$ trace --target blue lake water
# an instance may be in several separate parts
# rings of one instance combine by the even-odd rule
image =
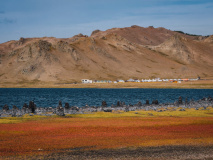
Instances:
[[[66,102],[73,106],[80,106],[78,107],[84,106],[87,104],[90,106],[100,106],[102,101],[105,100],[108,105],[115,104],[119,101],[123,101],[127,104],[135,104],[140,101],[143,103],[147,100],[151,101],[157,99],[161,103],[172,103],[177,100],[179,96],[183,96],[183,101],[187,96],[188,100],[192,99],[197,100],[209,96],[213,97],[213,89],[66,89],[48,88],[42,89],[36,88],[21,88],[23,89],[17,88],[0,88],[0,110],[6,103],[11,109],[14,104],[18,107],[22,107],[24,103],[29,104],[29,101],[33,100],[38,107],[57,107],[59,100],[62,100],[63,107]]]

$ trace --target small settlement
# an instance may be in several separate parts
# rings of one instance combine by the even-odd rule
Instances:
[[[195,79],[186,79],[188,78],[182,79],[162,79],[158,78],[152,79],[144,79],[138,80],[140,79],[136,79],[120,80],[122,79],[114,81],[108,80],[96,80],[82,79],[81,82],[84,83],[123,83],[134,82],[138,83],[145,82],[168,82],[181,83],[183,81],[196,81],[200,79],[200,77],[199,77]]]

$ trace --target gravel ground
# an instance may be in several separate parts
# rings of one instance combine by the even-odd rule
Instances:
[[[6,157],[3,159],[31,159],[35,160],[39,159],[56,160],[83,160],[87,159],[92,160],[106,160],[110,159],[115,160],[149,160],[174,160],[178,159],[185,160],[213,160],[213,146],[162,146],[158,147],[154,147],[130,148],[115,149],[93,150],[85,150],[87,151],[80,149],[70,150],[66,150],[41,156],[41,155],[34,156],[20,157]]]

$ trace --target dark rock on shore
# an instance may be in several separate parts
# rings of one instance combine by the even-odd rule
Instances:
[[[102,107],[107,107],[107,105],[106,101],[102,101]]]
[[[201,110],[199,109],[206,110],[209,106],[213,107],[213,100],[211,97],[205,98],[203,98],[197,101],[192,100],[188,102],[188,100],[186,100],[184,104],[181,98],[179,96],[178,101],[177,101],[173,103],[168,103],[160,104],[157,100],[153,100],[151,105],[147,99],[145,104],[143,104],[139,101],[137,104],[133,105],[131,104],[127,105],[126,106],[124,102],[119,101],[118,100],[116,105],[112,104],[111,106],[107,106],[107,102],[106,101],[102,101],[102,105],[100,106],[90,106],[86,105],[82,107],[72,106],[70,107],[69,103],[65,103],[65,104],[64,108],[61,101],[59,101],[58,105],[56,108],[52,107],[46,107],[48,108],[40,107],[36,107],[36,104],[32,101],[29,102],[29,107],[25,102],[24,104],[22,108],[23,109],[20,109],[14,105],[11,111],[8,105],[4,105],[0,111],[1,117],[4,116],[10,116],[14,117],[21,116],[25,114],[29,114],[31,113],[41,115],[51,115],[55,114],[59,116],[65,116],[65,114],[85,114],[83,113],[102,111],[107,112],[118,111],[122,111],[126,112],[131,111],[145,110],[146,111],[151,110],[155,111],[162,112],[166,111],[168,107],[172,107],[175,111],[178,107],[180,107],[179,111],[185,111],[187,107],[188,108],[194,108],[197,110]]]
[[[103,112],[112,112],[112,109],[108,108],[103,110],[105,111]]]
[[[9,106],[8,105],[4,105],[3,110],[8,111],[9,110]]]
[[[140,100],[137,104],[138,107],[142,106],[142,102]]]
[[[159,104],[158,100],[154,100],[153,99],[152,104],[158,105]]]
[[[181,95],[178,100],[178,104],[182,104],[183,103]]]
[[[69,108],[69,103],[65,103],[65,109],[69,109],[70,107]]]
[[[59,116],[65,116],[64,112],[64,108],[62,107],[62,103],[63,102],[59,101],[59,104],[57,108],[56,109],[56,114]]]
[[[36,106],[33,101],[30,101],[29,104],[29,108],[31,111],[31,113],[35,113],[36,107]]]

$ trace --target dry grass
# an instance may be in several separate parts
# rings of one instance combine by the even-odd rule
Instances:
[[[213,89],[213,80],[199,80],[201,81],[196,81],[177,83],[164,82],[160,82],[140,83],[130,83],[132,82],[124,83],[116,83],[118,84],[110,83],[102,83],[98,84],[92,83],[94,84],[83,84],[79,83],[79,84],[64,83],[44,82],[24,83],[25,82],[19,83],[0,83],[0,87],[3,88],[183,88],[202,89]]]

